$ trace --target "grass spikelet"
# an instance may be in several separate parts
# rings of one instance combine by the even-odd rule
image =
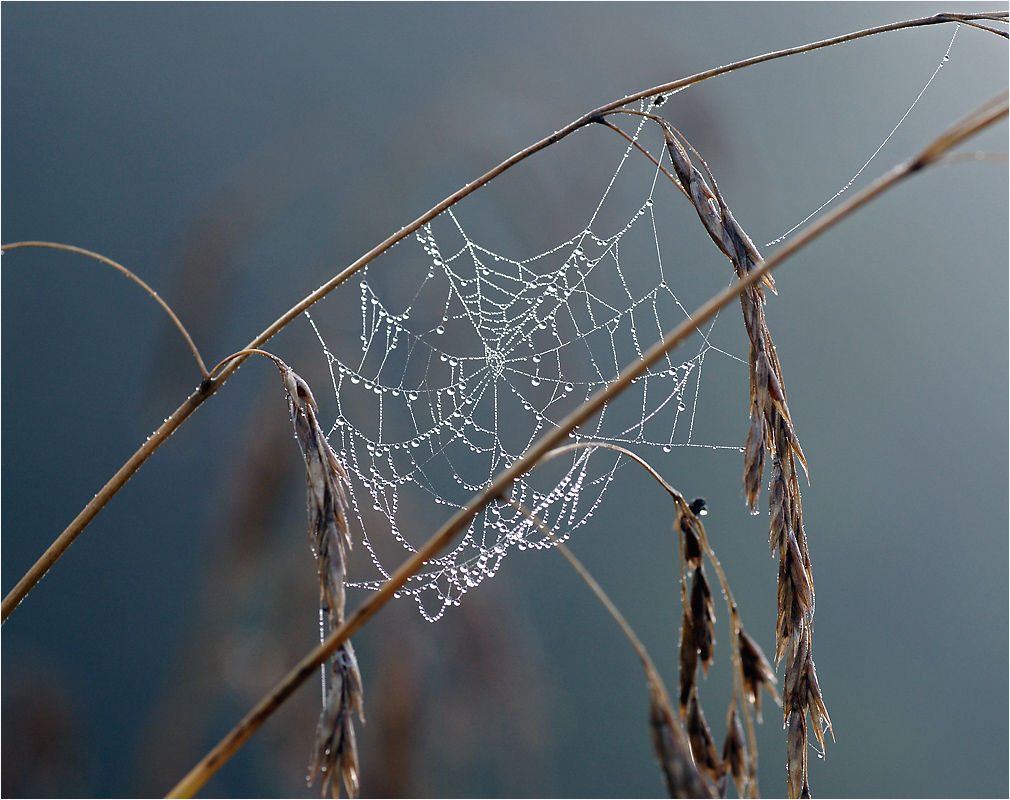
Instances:
[[[688,710],[686,722],[686,730],[689,740],[693,757],[698,769],[706,774],[718,791],[719,787],[725,777],[722,763],[717,754],[715,743],[697,698],[697,690],[691,693],[688,703]]]
[[[654,671],[647,668],[646,673],[650,696],[650,706],[649,725],[654,751],[659,762],[668,794],[672,798],[711,797],[711,793],[703,781],[691,753],[675,720],[666,692]]]
[[[713,600],[711,590],[703,569],[700,565],[694,572],[692,584],[690,605],[693,629],[698,651],[699,658],[706,675],[713,658],[713,650],[715,642],[715,617]]]
[[[356,738],[351,712],[356,712],[363,723],[362,686],[361,677],[351,643],[347,641],[333,657],[331,671],[331,686],[318,724],[314,751],[310,762],[308,779],[311,784],[320,774],[322,778],[321,792],[323,796],[339,798],[341,781],[349,798],[356,798],[359,788],[359,769]]]
[[[690,615],[685,611],[682,622],[680,649],[679,678],[679,710],[680,718],[685,719],[688,701],[696,685],[698,660],[698,647]]]
[[[346,553],[352,546],[347,520],[348,499],[344,487],[348,483],[346,473],[329,444],[318,421],[318,406],[307,383],[291,369],[285,365],[280,367],[297,440],[303,453],[307,479],[309,530],[313,551],[319,561],[321,602],[331,625],[338,625],[343,621],[345,608],[344,580],[346,568]]]
[[[744,797],[745,789],[748,778],[748,759],[743,728],[735,702],[731,708],[727,723],[727,736],[724,744],[722,757],[723,768],[732,779],[739,797]]]
[[[761,688],[765,689],[777,703],[781,702],[777,692],[775,688],[777,681],[773,668],[758,645],[745,631],[741,630],[738,637],[738,649],[741,666],[744,695],[754,707],[759,723],[762,719],[761,710]]]
[[[307,383],[291,369],[278,360],[297,439],[303,454],[307,474],[309,534],[319,566],[320,605],[331,630],[345,621],[345,596],[346,553],[352,546],[347,520],[349,505],[345,489],[347,475],[330,445],[318,421],[318,406]],[[318,725],[308,777],[310,783],[322,774],[322,794],[339,797],[341,780],[348,796],[356,797],[359,787],[358,755],[352,713],[356,712],[360,721],[364,723],[362,678],[349,640],[332,657],[330,672],[330,683]]]

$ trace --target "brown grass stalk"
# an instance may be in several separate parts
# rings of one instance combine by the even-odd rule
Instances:
[[[916,157],[901,163],[831,211],[799,232],[752,270],[702,305],[696,312],[648,350],[641,358],[624,369],[615,381],[589,399],[543,436],[519,459],[494,479],[489,486],[455,514],[371,596],[317,647],[303,658],[182,780],[170,793],[171,797],[192,796],[302,683],[383,605],[431,558],[444,549],[461,530],[486,506],[506,493],[515,479],[530,470],[575,430],[599,412],[603,406],[667,353],[687,338],[728,304],[740,296],[786,259],[879,195],[939,160],[951,148],[1008,114],[1007,92],[1003,92],[944,131]]]
[[[979,20],[1006,20],[1009,13],[1000,11],[968,14],[945,13],[878,26],[831,38],[746,59],[654,87],[599,107],[502,162],[496,167],[443,200],[417,219],[373,248],[282,315],[249,343],[246,348],[258,348],[303,312],[385,251],[482,186],[525,159],[587,125],[602,121],[606,114],[646,98],[659,98],[702,81],[761,63],[891,31],[953,22],[971,24]],[[5,597],[0,607],[0,622],[4,621],[108,502],[151,455],[200,405],[220,388],[241,364],[243,358],[230,362],[213,380],[206,378],[99,491]],[[56,245],[65,249],[73,249],[68,245]]]
[[[649,726],[655,753],[659,762],[669,796],[674,798],[705,797],[715,796],[698,769],[698,758],[693,753],[693,744],[674,715],[666,687],[646,648],[619,610],[585,566],[563,542],[559,541],[545,524],[522,505],[509,499],[507,503],[519,511],[551,541],[590,589],[621,629],[638,656],[643,667],[650,696]]]

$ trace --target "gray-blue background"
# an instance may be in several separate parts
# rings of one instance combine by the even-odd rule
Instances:
[[[40,238],[91,248],[130,267],[174,304],[210,362],[238,348],[314,287],[465,182],[591,108],[643,88],[766,51],[941,10],[932,4],[176,5],[2,4],[2,242]],[[1005,165],[962,162],[921,175],[850,219],[781,268],[768,314],[812,476],[803,498],[818,598],[814,653],[836,736],[823,762],[812,757],[811,788],[820,796],[1007,796],[1007,181]],[[249,363],[144,466],[2,628],[4,795],[124,795],[164,793],[315,640],[314,577],[304,529],[303,485],[275,373],[266,363]],[[359,638],[369,720],[360,732],[364,789],[367,794],[638,796],[663,792],[648,742],[644,682],[629,647],[558,555],[513,553],[498,574],[433,626],[402,603],[381,613]],[[196,369],[158,310],[136,287],[100,264],[54,251],[21,251],[3,256],[3,589],[5,593],[127,457],[197,383]],[[721,77],[676,96],[662,109],[707,157],[736,216],[759,244],[779,236],[842,186],[888,134],[940,61],[954,30],[951,25],[893,33]],[[657,487],[628,470],[573,546],[622,608],[673,686],[679,621],[668,505]],[[526,256],[575,233],[602,192],[594,159],[621,149],[597,133],[531,160],[473,209],[487,237]],[[682,460],[676,451],[653,461],[685,494],[710,497],[708,527],[752,635],[771,653],[777,567],[767,553],[765,521],[747,516],[740,495],[741,457],[729,452]],[[938,78],[864,177],[876,176],[1006,84],[1006,41],[963,27]],[[301,794],[319,690],[309,686],[224,769],[207,792],[240,796]],[[312,381],[328,411],[322,354],[300,321],[270,345]],[[770,703],[760,732],[763,793],[784,793],[784,734]],[[707,403],[726,419],[726,441],[742,444],[746,430],[746,386],[709,383]],[[726,270],[683,203],[690,241],[664,258]],[[701,689],[710,724],[721,739],[729,672],[717,665]],[[1006,123],[966,147],[1005,152]],[[739,355],[745,354],[735,310],[719,321]]]

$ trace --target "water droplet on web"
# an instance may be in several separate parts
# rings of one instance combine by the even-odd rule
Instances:
[[[360,383],[360,379],[357,375],[353,375],[349,378],[352,384],[356,384]]]
[[[535,387],[540,385],[540,379],[535,377],[531,380],[531,384]]]
[[[443,326],[439,325],[436,329],[436,333],[440,335],[444,334],[445,330]]]
[[[678,412],[682,412],[686,410],[686,406],[682,403],[678,405]]]
[[[663,452],[666,453],[670,453],[672,449],[671,446],[667,445],[663,447]]]
[[[532,357],[533,364],[534,363],[540,363],[542,357],[538,354]]]
[[[566,392],[570,392],[574,390],[574,385],[571,383],[567,383],[564,388]]]
[[[418,394],[415,392],[410,392],[408,396],[408,399],[413,401],[418,399]]]
[[[648,207],[652,207],[653,205],[653,201],[654,200],[650,199],[645,202],[645,206]]]

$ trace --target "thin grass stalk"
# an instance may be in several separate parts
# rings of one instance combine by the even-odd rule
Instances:
[[[757,64],[878,34],[908,28],[982,20],[1006,20],[1010,13],[1001,11],[965,14],[946,13],[874,27],[800,46],[749,58],[655,87],[607,104],[579,118],[560,130],[519,152],[445,199],[416,220],[385,240],[293,307],[249,343],[246,348],[258,348],[303,312],[384,252],[444,211],[516,164],[589,124],[601,122],[607,113],[646,98],[663,96],[709,79]],[[100,490],[5,597],[0,607],[0,623],[4,622],[38,582],[108,502],[151,455],[203,402],[216,392],[241,365],[243,358],[232,363],[214,380],[204,380]]]
[[[710,299],[662,340],[654,345],[638,360],[623,370],[616,381],[600,391],[559,423],[558,427],[544,435],[519,459],[450,519],[371,596],[361,603],[353,613],[317,647],[304,657],[169,793],[168,797],[191,797],[304,681],[315,674],[320,664],[333,653],[389,600],[424,563],[436,555],[488,505],[505,494],[515,479],[529,471],[547,454],[657,361],[786,259],[885,191],[939,160],[946,150],[1009,114],[1007,92],[1003,92],[947,129],[916,157],[901,163],[827,214],[802,230],[750,272]]]
[[[23,248],[45,248],[59,250],[84,255],[115,268],[146,291],[163,309],[180,332],[193,355],[203,378],[208,377],[208,372],[199,351],[189,333],[170,306],[160,296],[157,292],[138,276],[126,267],[107,257],[87,249],[71,245],[45,241],[22,241],[0,246],[0,253]]]
[[[585,566],[564,543],[557,539],[551,530],[527,508],[509,498],[508,504],[517,510],[550,540],[594,594],[621,629],[641,661],[650,693],[650,729],[653,735],[654,748],[663,772],[669,795],[673,797],[713,797],[693,758],[687,735],[673,713],[667,689],[646,648],[619,610]]]

